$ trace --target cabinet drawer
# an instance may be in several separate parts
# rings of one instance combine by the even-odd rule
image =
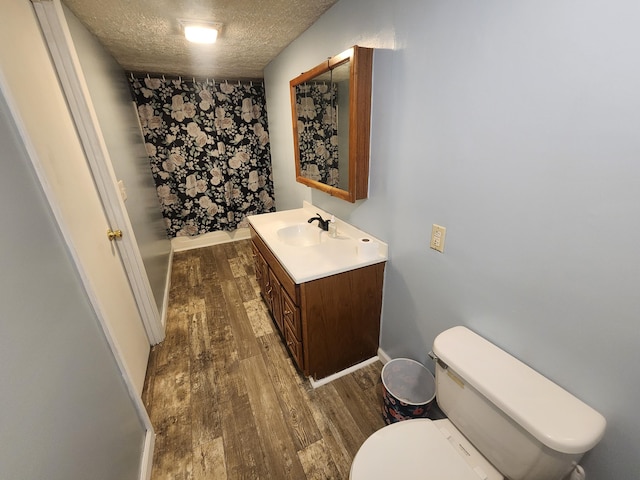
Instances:
[[[285,321],[284,336],[286,345],[290,352],[296,364],[300,370],[304,372],[302,342],[300,342],[292,331],[290,325]]]
[[[300,310],[286,292],[283,289],[282,294],[282,314],[284,319],[284,323],[289,325],[289,327],[298,340],[302,342],[302,331]]]

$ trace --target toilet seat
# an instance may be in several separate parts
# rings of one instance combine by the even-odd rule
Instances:
[[[380,479],[415,480],[503,480],[503,476],[477,451],[447,419],[434,421],[427,419],[414,419],[391,424],[379,430],[368,438],[357,453],[352,464],[350,480],[375,480]]]

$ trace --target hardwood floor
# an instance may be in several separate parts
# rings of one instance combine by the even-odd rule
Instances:
[[[157,435],[153,463],[152,480],[319,479],[348,479],[351,462],[359,447],[370,434],[382,427],[380,370],[382,366],[379,362],[316,389],[296,370],[258,292],[249,239],[236,242],[174,254],[166,341],[152,348],[143,395],[143,399]]]

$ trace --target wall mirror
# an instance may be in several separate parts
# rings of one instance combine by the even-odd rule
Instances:
[[[339,198],[352,202],[367,197],[368,191],[371,100],[371,88],[373,49],[356,46],[324,62],[290,81],[296,180],[301,183]]]

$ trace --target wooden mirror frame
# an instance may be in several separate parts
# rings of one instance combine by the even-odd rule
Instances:
[[[295,165],[296,169],[296,181],[308,186],[322,191],[330,195],[353,203],[357,200],[367,198],[368,192],[370,136],[373,49],[355,46],[342,53],[331,58],[290,81]],[[349,140],[348,191],[307,178],[301,175],[301,167],[298,128],[298,117],[296,107],[296,86],[309,81],[336,68],[347,62],[351,62],[349,85]]]

